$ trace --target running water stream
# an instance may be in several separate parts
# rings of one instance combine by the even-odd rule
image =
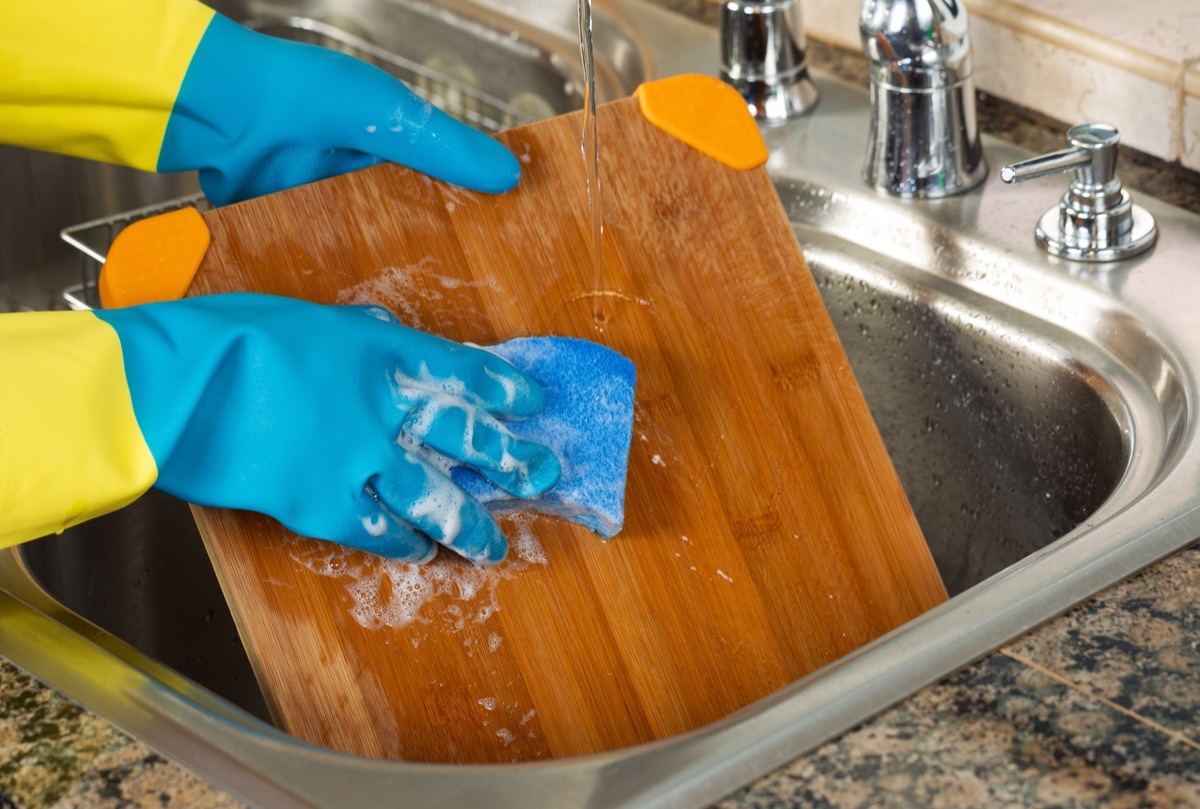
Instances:
[[[593,320],[598,331],[603,331],[607,321],[605,302],[604,270],[602,242],[603,224],[598,123],[596,113],[595,72],[592,20],[592,0],[578,0],[578,22],[584,95],[583,128],[581,140],[581,150],[585,164],[587,201],[590,217],[590,230],[593,271],[591,295],[593,302]]]

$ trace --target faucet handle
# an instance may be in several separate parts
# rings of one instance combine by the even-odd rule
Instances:
[[[1079,261],[1109,261],[1132,257],[1150,248],[1156,240],[1157,228],[1152,215],[1133,203],[1116,175],[1116,162],[1119,133],[1115,127],[1101,122],[1073,126],[1066,135],[1070,148],[1005,166],[1001,170],[1001,179],[1010,185],[1074,170],[1074,174],[1068,189],[1056,207],[1045,212],[1034,231],[1038,244],[1052,255]]]

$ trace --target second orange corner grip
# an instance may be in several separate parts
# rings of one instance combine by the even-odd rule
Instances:
[[[735,169],[743,170],[757,167],[767,162],[768,150],[742,96],[729,85],[715,78],[698,74],[684,74],[642,84],[635,91],[643,115],[654,125],[705,154]]]

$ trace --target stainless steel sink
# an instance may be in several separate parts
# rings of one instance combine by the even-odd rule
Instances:
[[[1116,489],[1129,466],[1133,425],[1109,379],[1096,373],[1101,358],[1050,322],[1035,322],[1008,307],[951,289],[905,259],[867,249],[799,224],[795,228],[826,303],[950,594],[964,591],[1063,536],[1100,509]]]
[[[1138,200],[1158,218],[1162,234],[1152,254],[1120,266],[1090,268],[1048,258],[1033,244],[1034,221],[1062,192],[1054,182],[1010,187],[994,178],[971,195],[930,203],[905,203],[878,196],[858,178],[867,132],[866,93],[817,73],[823,101],[811,117],[764,131],[772,151],[769,169],[953,599],[878,641],[713,726],[680,737],[604,755],[534,764],[453,767],[364,760],[304,745],[272,728],[186,505],[153,493],[121,512],[0,556],[0,652],[223,788],[263,805],[377,805],[401,795],[412,805],[694,806],[709,802],[837,734],[1125,576],[1200,537],[1200,459],[1195,416],[1200,329],[1187,305],[1200,291],[1189,264],[1200,251],[1200,218],[1144,198]],[[345,3],[256,3],[227,7],[266,30],[368,53],[400,47],[408,62],[382,62],[456,101],[471,93],[464,116],[509,107],[524,116],[545,112],[525,91],[559,112],[577,105],[573,0],[487,0],[432,4],[410,0]],[[92,270],[51,238],[59,227],[166,200],[193,189],[190,178],[158,178],[7,149],[0,160],[18,181],[0,192],[1,253],[12,308],[58,306],[56,292]],[[634,0],[597,1],[598,39],[605,47],[604,92],[617,96],[653,73],[716,72],[715,32]],[[420,42],[389,40],[380,19],[423,25]],[[454,64],[433,41],[452,42],[451,57],[489,53],[505,68]],[[1026,155],[987,139],[987,157],[994,168]],[[524,27],[504,20],[504,6],[521,10]]]

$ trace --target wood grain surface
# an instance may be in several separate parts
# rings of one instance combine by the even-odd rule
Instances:
[[[521,335],[570,335],[604,342],[634,360],[638,377],[624,531],[608,543],[570,523],[521,515],[502,520],[514,548],[499,569],[477,570],[446,553],[419,570],[296,536],[261,515],[196,508],[199,524],[273,714],[282,728],[305,740],[363,756],[441,762],[503,762],[585,754],[670,736],[711,723],[860,646],[944,600],[944,589],[766,172],[729,170],[648,124],[631,98],[601,107],[605,264],[601,296],[595,289],[578,115],[552,119],[500,135],[525,164],[519,189],[500,198],[463,191],[389,164],[205,214],[213,240],[191,294],[248,289],[332,303],[379,303],[405,323],[455,340],[486,344]],[[600,300],[608,323],[598,330],[593,313]]]

